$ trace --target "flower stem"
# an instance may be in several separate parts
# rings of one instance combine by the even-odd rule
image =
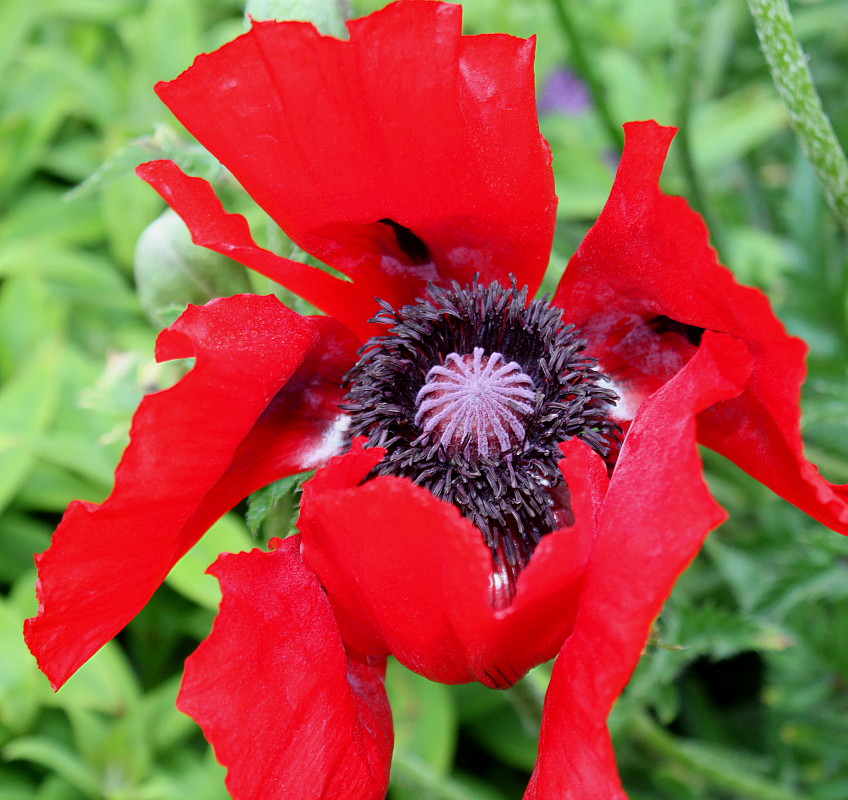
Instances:
[[[748,4],[774,83],[787,110],[796,135],[822,186],[829,203],[842,225],[848,229],[848,164],[815,88],[805,55],[795,33],[791,15],[786,0],[748,0]]]
[[[588,86],[593,98],[595,106],[612,145],[617,154],[621,152],[623,145],[623,132],[621,126],[615,122],[607,102],[605,90],[596,73],[593,62],[589,59],[583,45],[583,39],[568,8],[566,0],[551,0],[552,5],[561,29],[569,45],[574,62],[575,69]]]
[[[765,779],[753,776],[750,771],[735,765],[718,753],[695,743],[684,741],[668,733],[644,714],[637,714],[629,719],[631,732],[642,745],[657,754],[684,767],[716,788],[753,800],[798,800],[798,795]]]
[[[392,763],[391,780],[394,787],[404,789],[419,800],[479,800],[479,796],[453,779],[439,774],[421,759],[399,748],[393,755]]]
[[[546,685],[542,683],[531,673],[505,692],[505,696],[514,709],[527,733],[534,737],[538,735],[541,722],[545,695]]]

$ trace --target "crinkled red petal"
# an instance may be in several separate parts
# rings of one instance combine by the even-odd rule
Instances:
[[[739,394],[751,372],[752,360],[744,345],[729,337],[707,333],[697,355],[673,378],[642,405],[626,439],[600,512],[594,545],[586,571],[574,630],[559,653],[545,703],[538,758],[525,800],[544,800],[555,797],[578,797],[582,800],[624,799],[605,722],[609,710],[626,683],[639,658],[653,622],[677,578],[696,554],[708,532],[722,522],[726,514],[713,500],[705,484],[696,445],[695,415],[715,403]]]
[[[544,273],[552,241],[556,206],[549,151],[537,128],[533,71],[534,42],[501,35],[461,37],[461,7],[447,3],[400,2],[349,24],[349,42],[321,36],[309,23],[255,22],[249,32],[211,54],[200,56],[182,76],[156,87],[161,98],[194,136],[228,168],[251,195],[301,247],[346,274],[368,295],[382,298],[396,305],[411,302],[427,280],[469,282],[477,272],[484,283],[497,279],[506,283],[511,272],[534,293]]]
[[[186,176],[174,162],[161,160],[140,165],[136,170],[137,174],[152,186],[184,221],[189,229],[194,243],[229,257],[279,283],[328,314],[335,317],[358,334],[363,341],[375,333],[367,323],[373,303],[373,297],[362,295],[360,288],[313,267],[284,258],[255,244],[244,216],[225,212],[213,189],[204,179]]]
[[[356,339],[336,321],[326,317],[301,317],[273,298],[242,295],[190,308],[158,339],[157,359],[196,357],[196,365],[176,386],[145,398],[132,421],[131,440],[117,469],[112,494],[100,505],[77,501],[70,505],[47,551],[37,557],[39,613],[25,625],[26,640],[55,689],[138,613],[173,566],[217,518],[250,492],[276,479],[323,463],[339,447],[339,379],[353,361]]]
[[[696,350],[694,340],[700,329],[726,333],[746,343],[755,360],[755,370],[743,394],[705,411],[698,419],[699,440],[734,461],[758,480],[824,524],[842,533],[848,533],[848,486],[835,486],[824,480],[804,457],[800,429],[800,387],[804,378],[805,344],[787,335],[762,292],[738,285],[729,271],[718,263],[702,220],[682,198],[664,195],[657,184],[675,129],[648,122],[626,124],[626,144],[612,192],[602,214],[570,262],[554,300],[589,339],[591,349],[624,397],[619,413],[630,419],[641,401],[679,370]]]
[[[606,474],[601,460],[586,448],[576,447],[564,461],[577,520],[575,526],[546,535],[518,582],[517,593],[509,608],[496,612],[490,604],[491,556],[478,529],[460,515],[456,507],[439,500],[407,479],[383,477],[358,485],[384,454],[378,447],[363,451],[357,442],[349,453],[334,460],[305,485],[299,526],[303,534],[303,559],[317,574],[335,608],[344,640],[362,652],[391,653],[409,668],[437,682],[460,683],[475,680],[500,689],[512,684],[533,666],[553,656],[572,627],[573,612],[590,546],[595,500],[602,492]]]
[[[308,797],[324,800],[383,800],[387,788],[393,738],[391,715],[384,687],[385,659],[366,660],[346,653],[330,606],[316,579],[299,557],[299,536],[282,541],[276,551],[222,554],[209,570],[221,583],[222,601],[211,634],[188,659],[177,705],[200,724],[219,761],[228,769],[226,784],[233,800],[301,800]]]

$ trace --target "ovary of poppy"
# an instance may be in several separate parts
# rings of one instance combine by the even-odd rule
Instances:
[[[294,472],[321,467],[304,489],[300,534],[272,551],[223,556],[212,568],[224,595],[214,630],[188,662],[178,705],[197,719],[228,771],[227,785],[235,799],[380,798],[387,786],[392,730],[381,679],[387,654],[433,680],[508,686],[530,667],[559,653],[544,711],[539,756],[527,797],[623,797],[605,725],[608,710],[627,681],[662,602],[706,535],[724,516],[703,482],[696,441],[707,443],[831,528],[848,533],[847,488],[829,485],[802,456],[798,423],[804,344],[786,335],[761,292],[739,286],[714,257],[703,224],[682,199],[664,195],[657,184],[674,131],[651,122],[631,123],[609,202],[566,269],[551,306],[526,304],[532,320],[572,322],[620,400],[608,408],[597,377],[563,333],[543,358],[566,364],[584,388],[589,425],[548,455],[544,486],[560,485],[558,512],[527,546],[532,554],[505,576],[496,569],[498,535],[486,543],[458,493],[450,503],[405,476],[373,473],[387,449],[350,441],[351,410],[344,373],[394,334],[372,320],[379,297],[409,321],[410,341],[422,319],[442,326],[455,280],[504,324],[518,296],[510,281],[536,292],[550,254],[556,206],[548,148],[537,127],[532,67],[533,42],[500,35],[462,37],[460,7],[436,2],[401,2],[349,25],[349,42],[323,37],[305,23],[261,23],[156,90],[180,121],[210,150],[297,244],[346,276],[342,279],[256,246],[244,218],[225,212],[209,184],[162,160],[137,170],[186,221],[195,242],[241,261],[314,303],[331,317],[300,317],[272,297],[238,296],[191,308],[158,339],[157,358],[195,357],[195,368],[178,384],[141,402],[111,495],[102,504],[72,503],[39,565],[39,615],[26,623],[27,642],[56,689],[141,609],[172,566],[214,520],[250,492]],[[447,439],[445,460],[489,458],[493,483],[501,466],[487,448]],[[547,371],[498,351],[487,363],[518,363],[513,380],[545,382]],[[604,408],[622,428],[619,453],[597,431]],[[439,354],[439,365],[474,357],[477,341],[462,352]],[[500,487],[479,506],[497,516]],[[542,421],[521,406],[520,430]],[[510,460],[521,448],[508,437],[499,446]],[[383,409],[416,418],[415,399],[408,408]]]

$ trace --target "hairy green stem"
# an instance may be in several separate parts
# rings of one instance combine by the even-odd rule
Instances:
[[[682,766],[714,787],[751,800],[800,800],[796,794],[765,779],[753,775],[714,752],[694,743],[682,740],[670,734],[644,714],[636,714],[630,720],[630,729],[641,744],[658,755]]]
[[[567,5],[568,0],[551,0],[552,5],[561,29],[569,45],[575,68],[579,75],[587,84],[593,99],[595,107],[612,145],[618,153],[623,149],[623,132],[621,126],[615,122],[607,103],[605,90],[597,75],[593,63],[584,49],[583,40]]]
[[[830,205],[843,227],[848,228],[848,162],[824,110],[811,76],[806,57],[795,34],[791,15],[786,0],[747,0],[760,42],[778,92],[787,110],[796,135],[820,182]]]

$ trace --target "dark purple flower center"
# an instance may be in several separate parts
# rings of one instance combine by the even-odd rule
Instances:
[[[617,398],[605,385],[575,328],[562,320],[562,311],[544,299],[528,300],[526,289],[504,288],[495,282],[485,288],[476,283],[464,288],[456,284],[449,289],[429,285],[427,297],[397,311],[385,303],[374,321],[390,326],[386,335],[373,337],[360,350],[360,360],[345,377],[347,392],[343,408],[351,413],[350,436],[367,436],[370,445],[386,448],[386,455],[371,474],[407,477],[441,499],[452,503],[478,527],[493,556],[493,603],[498,607],[510,603],[519,572],[528,562],[541,537],[573,520],[559,464],[559,444],[576,436],[605,457],[618,430],[607,414]]]

